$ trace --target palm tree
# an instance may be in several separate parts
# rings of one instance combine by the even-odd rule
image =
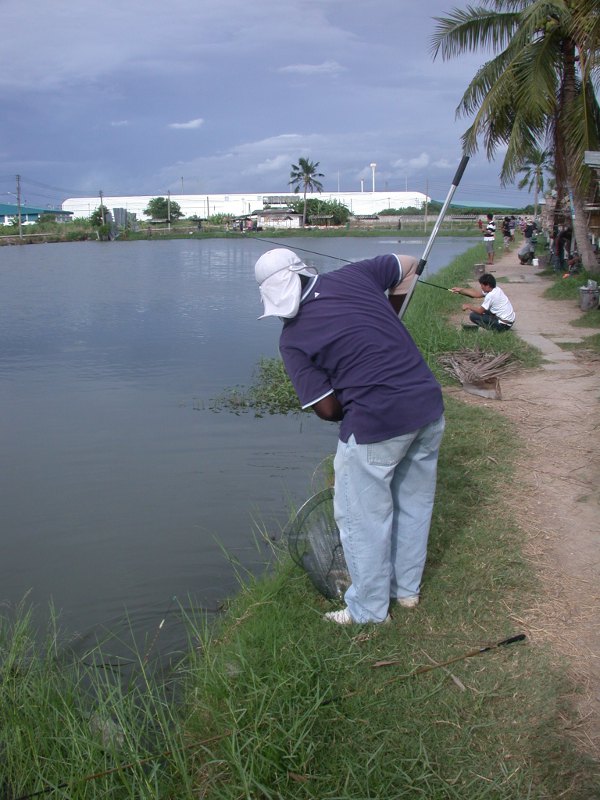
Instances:
[[[304,227],[306,223],[307,201],[307,191],[316,191],[321,192],[323,188],[318,178],[325,176],[322,173],[318,172],[319,162],[312,163],[309,159],[300,157],[297,165],[292,163],[289,184],[293,186],[297,194],[302,186],[303,190],[304,201],[302,225]]]
[[[534,218],[537,219],[538,213],[538,201],[539,193],[544,193],[544,173],[552,171],[553,167],[552,153],[548,150],[543,150],[538,147],[534,147],[526,160],[518,171],[524,174],[518,184],[519,189],[527,188],[530,192],[533,188],[534,194]]]
[[[462,136],[465,153],[471,154],[477,150],[479,137],[483,137],[487,156],[491,160],[499,147],[506,150],[500,174],[502,185],[512,182],[534,148],[542,141],[554,154],[558,197],[569,196],[573,201],[575,235],[584,266],[591,272],[598,272],[599,268],[589,239],[583,205],[592,177],[590,170],[584,165],[584,150],[597,150],[600,142],[600,110],[592,81],[597,78],[600,50],[597,0],[480,0],[480,6],[468,6],[465,11],[454,9],[449,17],[438,17],[432,44],[433,55],[448,58],[483,48],[496,54],[479,69],[466,90],[457,110],[457,115],[474,116],[474,121]]]

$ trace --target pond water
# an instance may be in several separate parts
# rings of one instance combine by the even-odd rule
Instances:
[[[181,606],[213,610],[237,589],[236,563],[254,573],[263,569],[270,549],[256,534],[260,528],[277,537],[290,512],[321,486],[313,480],[324,457],[335,450],[338,428],[309,415],[260,417],[210,411],[211,401],[227,387],[249,384],[260,356],[276,356],[280,322],[273,319],[256,321],[262,309],[253,275],[254,260],[273,245],[263,241],[233,238],[209,240],[55,244],[0,248],[0,290],[4,305],[0,321],[0,349],[2,560],[0,564],[0,600],[6,609],[27,596],[43,618],[51,602],[59,613],[61,628],[85,642],[97,629],[128,630],[141,637],[153,636],[161,619],[170,617],[157,648],[171,647],[178,636],[176,618]],[[399,251],[421,256],[426,239],[282,239],[280,244],[328,254],[302,253],[307,262],[327,271],[340,265],[335,259],[355,260],[379,253]],[[472,245],[474,240],[439,238],[429,255],[429,275]]]

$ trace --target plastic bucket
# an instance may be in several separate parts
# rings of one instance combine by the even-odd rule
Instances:
[[[580,287],[579,291],[580,293],[580,310],[587,311],[597,309],[599,305],[600,295],[600,289],[596,288]]]

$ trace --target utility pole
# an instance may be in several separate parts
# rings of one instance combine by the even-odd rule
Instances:
[[[101,218],[102,224],[104,227],[105,223],[105,217],[103,199],[103,191],[101,190],[99,192],[100,204]]]
[[[168,229],[170,232],[171,228],[171,215],[170,211],[171,207],[171,197],[170,190],[168,191],[167,206],[167,213]]]
[[[21,201],[20,175],[16,175],[16,187],[18,215],[18,222],[19,238],[23,239],[22,238],[22,224]]]
[[[428,180],[427,178],[426,185],[426,189],[425,196],[426,194],[425,205],[424,226],[424,231],[425,233],[427,229],[428,213]]]

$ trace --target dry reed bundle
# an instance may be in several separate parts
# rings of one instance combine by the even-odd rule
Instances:
[[[465,390],[478,395],[497,399],[501,399],[499,378],[517,369],[519,365],[510,359],[514,358],[511,353],[504,353],[493,355],[476,348],[446,353],[438,358],[440,365],[449,373],[459,380]]]

